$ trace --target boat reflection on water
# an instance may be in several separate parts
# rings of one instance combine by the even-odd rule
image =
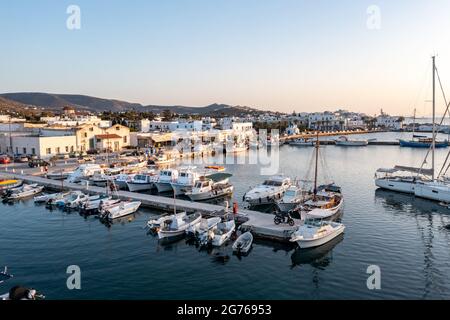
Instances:
[[[437,202],[424,199],[416,197],[412,195],[391,191],[380,189],[375,190],[375,203],[379,202],[384,207],[390,211],[391,213],[394,209],[394,213],[415,215],[419,214],[423,215],[432,213],[436,213],[444,215],[450,216],[450,209],[444,206]]]
[[[291,256],[292,263],[291,268],[298,266],[305,265],[310,265],[316,268],[320,269],[324,269],[329,266],[332,261],[332,251],[336,245],[340,243],[344,239],[344,234],[342,234],[337,237],[321,246],[315,248],[311,248],[305,249],[296,248]]]
[[[283,242],[273,241],[255,237],[253,243],[258,245],[261,246],[272,248],[272,251],[275,253],[279,251],[283,251],[287,254],[286,255],[294,249],[295,249],[297,245],[295,243],[291,242]]]
[[[110,228],[114,225],[124,225],[132,222],[137,219],[140,215],[139,211],[132,214],[122,217],[111,220],[107,219],[108,220],[100,219],[99,220],[100,222],[109,229]]]

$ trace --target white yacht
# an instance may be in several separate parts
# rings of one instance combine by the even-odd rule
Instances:
[[[69,175],[66,181],[70,183],[76,183],[98,174],[103,174],[104,172],[100,165],[96,164],[81,164],[75,171]]]
[[[174,181],[170,183],[173,190],[175,196],[183,195],[184,193],[192,191],[192,188],[197,180],[200,178],[200,174],[196,171],[196,167],[183,167],[179,169],[179,171],[178,178]]]
[[[392,191],[403,192],[403,193],[414,194],[417,182],[425,182],[431,179],[427,177],[432,175],[432,169],[425,169],[410,167],[400,166],[396,166],[393,168],[381,168],[376,171],[375,176],[375,185],[380,188]]]
[[[141,202],[139,201],[125,201],[106,209],[104,209],[103,214],[103,216],[106,216],[110,221],[118,218],[132,214],[137,211],[141,204]]]
[[[291,181],[289,177],[278,175],[279,176],[274,176],[266,180],[260,185],[248,191],[244,196],[244,200],[252,206],[257,205],[271,204],[278,200],[282,198],[286,191],[291,185]]]
[[[178,177],[178,170],[174,169],[164,169],[159,172],[159,175],[157,180],[155,183],[156,188],[157,188],[159,193],[168,192],[172,191],[173,189],[171,184],[177,181]]]

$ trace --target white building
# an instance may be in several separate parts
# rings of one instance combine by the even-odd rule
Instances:
[[[174,121],[159,121],[157,120],[151,121],[147,119],[143,119],[141,122],[141,131],[144,132],[160,131],[161,132],[171,132],[179,130],[196,131],[201,131],[204,123],[200,120],[190,120],[182,121],[184,120]]]
[[[286,129],[286,134],[289,135],[296,135],[300,133],[300,131],[296,124],[292,124],[292,122]]]
[[[48,158],[60,154],[67,154],[74,151],[76,148],[76,135],[64,136],[50,136],[28,135],[24,135],[14,134],[10,139],[9,135],[3,134],[0,137],[0,153],[10,153],[24,155],[36,155],[41,158]],[[12,144],[12,149],[10,145],[10,144]]]
[[[327,112],[318,112],[312,113],[308,115],[308,128],[314,130],[327,131],[338,130],[342,129],[345,122],[339,117],[335,114],[331,112],[325,111]]]
[[[78,115],[70,117],[66,116],[62,117],[57,116],[53,117],[40,117],[40,121],[47,123],[48,125],[55,126],[73,127],[87,124],[90,125],[96,125],[103,128],[111,127],[111,121],[107,120],[103,120],[97,116],[87,115]]]
[[[377,117],[376,118],[375,126],[385,128],[391,129],[398,130],[402,128],[403,126],[403,122],[402,122],[400,117],[396,116],[391,116],[383,114]]]

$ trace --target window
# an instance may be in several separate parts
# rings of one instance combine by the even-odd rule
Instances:
[[[16,154],[20,153],[18,151],[18,147],[16,147]]]
[[[75,147],[71,146],[70,151],[73,152],[74,152],[74,148]]]
[[[86,139],[87,137],[87,133],[85,131],[84,136]]]
[[[116,126],[116,130],[119,131],[120,130],[120,126]]]
[[[35,155],[36,154],[35,149],[36,148],[32,148],[32,155]]]
[[[69,147],[67,146],[66,145],[65,150],[66,153],[69,152]]]
[[[58,155],[60,152],[60,147],[56,147],[56,151],[55,151]]]
[[[48,155],[51,154],[51,148],[47,148],[46,151],[47,156]]]
[[[89,130],[92,131],[94,130],[93,127],[90,127]]]
[[[27,154],[27,150],[24,146],[23,150],[23,154],[26,155]]]
[[[97,138],[97,143],[100,143],[101,141],[101,139]]]
[[[127,138],[125,135],[123,138],[123,143],[127,143]]]

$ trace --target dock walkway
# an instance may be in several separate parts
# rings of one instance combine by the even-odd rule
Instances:
[[[199,212],[203,214],[213,214],[224,213],[225,207],[218,205],[210,204],[202,202],[195,202],[154,195],[125,191],[117,191],[117,195],[120,199],[125,200],[141,201],[143,207],[146,207],[169,212],[173,210],[175,205],[178,210],[189,212]],[[241,228],[244,230],[250,230],[257,237],[280,241],[287,241],[295,227],[291,227],[285,224],[275,225],[273,221],[273,216],[274,215],[245,209],[238,209],[238,220],[244,221]],[[23,175],[4,173],[0,173],[0,178],[9,178],[20,179],[27,183],[36,183],[43,186],[47,189],[58,191],[62,189],[77,190],[91,194],[104,194],[106,190],[104,187],[100,187],[63,182],[33,175]]]

